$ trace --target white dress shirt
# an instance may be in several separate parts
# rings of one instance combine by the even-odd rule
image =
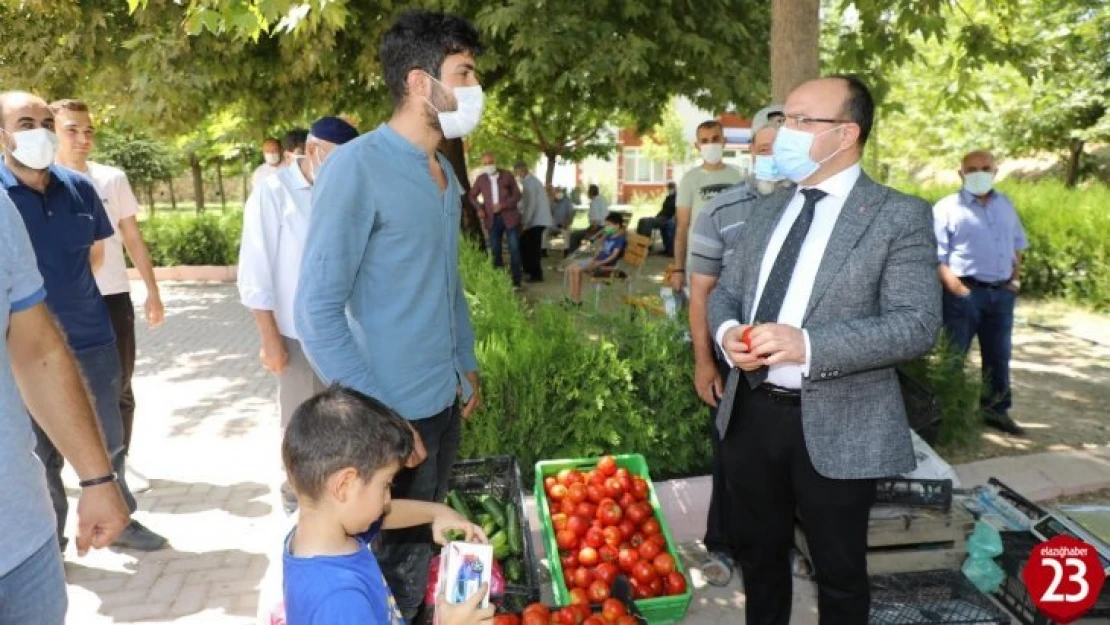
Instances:
[[[498,184],[500,175],[500,171],[496,171],[491,174],[486,174],[489,178],[491,193],[491,198],[489,208],[491,211],[494,206],[499,203],[499,186]]]
[[[776,259],[793,224],[801,212],[804,203],[803,188],[816,188],[827,193],[816,205],[813,221],[801,248],[777,322],[782,324],[801,328],[805,313],[810,300],[816,276],[835,225],[845,202],[861,173],[861,167],[857,163],[812,187],[798,187],[794,195],[776,226],[762,260],[756,294],[748,315],[749,320],[754,318],[763,291]],[[805,345],[805,364],[786,363],[770,366],[766,383],[786,388],[800,389],[803,376],[808,376],[811,352],[808,332],[802,328]],[[732,328],[742,324],[736,320],[730,320],[721,324],[716,333],[716,339],[726,357],[723,342],[724,336]]]
[[[112,224],[114,235],[104,240],[104,252],[103,263],[94,275],[101,295],[111,295],[131,292],[124,253],[124,244],[119,224],[125,219],[137,216],[139,209],[139,205],[126,176],[121,169],[89,161],[85,175],[92,180]]]
[[[244,209],[244,220],[237,279],[242,303],[250,309],[273,311],[279,330],[284,337],[298,339],[294,323],[294,304],[305,240],[307,235],[311,205],[311,185],[304,176],[297,163],[280,169],[265,179],[251,192]]]

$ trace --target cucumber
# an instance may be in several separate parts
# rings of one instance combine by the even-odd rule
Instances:
[[[519,555],[523,552],[522,537],[522,530],[515,503],[509,503],[506,507],[506,519],[507,523],[506,530],[510,550],[515,555]]]
[[[482,525],[482,529],[488,538],[492,536],[498,532],[498,528],[496,524],[491,519]]]
[[[496,549],[499,547],[508,547],[508,541],[507,536],[504,531],[499,531],[490,536],[489,535],[490,545]]]
[[[523,575],[523,565],[520,558],[516,557],[513,557],[508,559],[505,565],[505,570],[506,580],[510,583],[517,584],[521,584],[524,582]]]
[[[460,496],[453,489],[447,493],[446,500],[450,507],[464,516],[468,520],[473,523],[476,521],[475,517],[473,513]]]
[[[476,524],[483,526],[494,521],[493,517],[487,513],[481,513],[477,515]]]
[[[506,515],[503,507],[493,496],[483,496],[480,500],[482,507],[492,516],[499,527],[506,528]]]
[[[448,541],[452,542],[461,541],[465,539],[466,535],[463,531],[455,529],[445,531],[445,536]]]
[[[507,544],[503,544],[494,547],[493,552],[493,556],[495,560],[502,561],[510,555],[510,551]]]

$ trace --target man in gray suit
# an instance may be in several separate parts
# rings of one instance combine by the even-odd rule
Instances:
[[[785,124],[776,137],[773,154],[779,172],[799,185],[758,199],[720,283],[709,301],[709,320],[717,343],[733,367],[717,414],[727,483],[732,495],[735,555],[743,574],[748,625],[788,625],[792,601],[790,555],[796,513],[800,515],[818,582],[820,624],[866,625],[870,603],[866,563],[868,516],[875,494],[875,479],[910,471],[916,462],[894,365],[923,355],[932,347],[941,326],[941,304],[930,206],[924,201],[878,184],[862,173],[859,162],[873,122],[874,104],[867,87],[854,76],[836,76],[803,83],[785,102]]]

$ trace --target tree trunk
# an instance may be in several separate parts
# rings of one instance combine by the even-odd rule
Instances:
[[[462,214],[460,227],[463,234],[478,242],[481,249],[485,252],[485,241],[475,208],[470,203],[466,196],[470,189],[469,177],[467,172],[465,147],[461,139],[443,140],[438,148],[447,158],[454,169],[460,185],[463,191],[462,204]]]
[[[152,181],[146,185],[147,196],[149,207],[152,213],[155,209],[154,186],[154,182]]]
[[[223,180],[222,171],[222,158],[216,159],[216,166],[218,189],[222,210],[226,210],[226,197]]]
[[[204,201],[203,172],[199,158],[194,154],[190,154],[189,158],[193,181],[193,188],[197,215],[202,213],[204,209]]]
[[[819,76],[819,16],[820,0],[773,0],[770,46],[773,102],[784,103],[789,93],[800,84]]]
[[[1067,188],[1074,188],[1077,184],[1079,180],[1081,163],[1085,141],[1080,139],[1071,139],[1069,147],[1069,157],[1067,162],[1067,166],[1065,184]]]
[[[250,163],[248,156],[244,152],[242,166],[242,200],[244,204],[249,195]]]
[[[171,177],[168,181],[170,199],[171,201],[171,208],[176,212],[177,208],[176,196],[174,186],[174,179]]]
[[[547,162],[545,177],[545,186],[549,189],[552,187],[554,174],[556,166],[557,156],[556,154],[549,152],[545,154]]]

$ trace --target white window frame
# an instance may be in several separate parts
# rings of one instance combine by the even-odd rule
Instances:
[[[623,147],[624,170],[622,178],[625,184],[663,184],[667,182],[666,170],[668,165],[664,160],[644,158],[642,148],[636,147]],[[643,167],[646,162],[647,168]]]

